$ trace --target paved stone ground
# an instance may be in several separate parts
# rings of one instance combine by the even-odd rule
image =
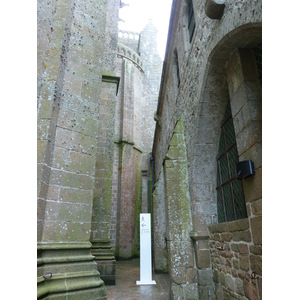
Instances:
[[[107,286],[107,300],[137,300],[141,299],[146,300],[165,300],[169,299],[169,276],[166,274],[153,274],[152,279],[156,281],[156,285],[150,285],[140,286],[136,285],[136,281],[140,279],[140,264],[139,259],[135,259],[128,261],[117,261],[116,268],[116,286]]]

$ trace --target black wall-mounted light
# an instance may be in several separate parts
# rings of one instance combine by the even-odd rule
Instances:
[[[239,180],[247,178],[247,177],[255,174],[254,164],[252,160],[246,160],[237,163],[237,179],[239,179]]]

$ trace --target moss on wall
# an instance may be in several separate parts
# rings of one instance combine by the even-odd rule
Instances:
[[[137,182],[137,186],[136,209],[136,213],[135,220],[136,218],[135,226],[135,230],[134,243],[132,253],[132,257],[135,257],[140,255],[140,217],[142,202],[142,180],[141,169],[141,165],[140,163],[138,167]]]

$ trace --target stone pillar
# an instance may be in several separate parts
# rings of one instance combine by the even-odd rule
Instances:
[[[112,212],[113,217],[116,221],[115,228],[116,239],[115,242],[115,252],[117,257],[126,258],[130,258],[139,254],[139,214],[141,211],[142,189],[142,182],[141,161],[143,152],[141,148],[142,122],[144,96],[143,73],[140,65],[141,61],[137,53],[125,46],[121,44],[118,54],[119,71],[121,79],[117,107],[117,116],[115,126],[115,144],[118,145],[118,150],[115,146],[114,180],[113,185],[117,190],[117,198],[114,194],[113,203],[117,211],[116,214]]]
[[[142,196],[141,194],[142,190],[141,188],[142,184],[141,173],[141,152],[131,144],[122,142],[122,162],[121,185],[119,221],[119,243],[118,256],[124,258],[130,258],[139,254],[139,214],[141,211],[141,200]]]
[[[167,273],[168,271],[167,253],[166,236],[166,224],[165,213],[166,215],[165,206],[164,183],[164,175],[162,170],[158,180],[157,180],[153,194],[153,213],[152,217],[153,221],[153,241],[154,255],[153,259],[154,263],[154,268],[155,272]]]
[[[103,74],[102,77],[101,104],[101,109],[99,117],[101,121],[98,133],[98,142],[96,163],[95,182],[93,194],[93,203],[92,224],[91,241],[93,245],[92,249],[92,253],[95,257],[97,263],[98,269],[105,284],[115,284],[115,263],[116,263],[110,243],[111,202],[112,200],[112,179],[113,165],[114,143],[114,131],[116,99],[116,93],[120,79],[116,76]]]
[[[106,299],[106,290],[91,253],[90,235],[95,175],[97,136],[99,125],[101,78],[102,66],[101,62],[104,50],[104,34],[106,19],[106,1],[67,1],[60,0],[48,3],[39,1],[38,6],[38,123],[38,227],[38,261],[38,292],[38,298],[49,299]]]
[[[116,262],[113,251],[111,246],[110,239],[95,239],[95,237],[92,241],[92,246],[91,251],[93,256],[94,255],[95,256],[95,260],[97,264],[97,268],[101,275],[102,280],[103,280],[106,285],[115,285],[116,277]]]
[[[116,112],[116,102],[120,78],[115,74],[116,68],[118,37],[118,16],[120,1],[118,0],[107,1],[107,18],[105,34],[105,49],[103,59],[103,64],[101,98],[100,125],[98,135],[98,140],[96,169],[95,184],[93,198],[92,232],[91,236],[92,248],[92,253],[95,257],[98,269],[105,284],[115,284],[115,263],[116,263],[110,243],[110,233],[112,202],[112,183],[114,144],[114,131]]]
[[[197,279],[197,275],[194,257],[192,241],[189,234],[192,230],[192,219],[191,215],[187,165],[186,158],[186,151],[184,137],[184,130],[182,117],[177,123],[172,137],[169,146],[166,158],[164,162],[164,176],[167,231],[168,262],[170,281],[170,293],[172,299],[198,299]]]

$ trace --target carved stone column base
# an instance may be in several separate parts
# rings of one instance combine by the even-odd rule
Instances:
[[[38,243],[37,248],[38,252],[37,261],[37,299],[53,299],[57,300],[64,299],[80,299],[107,300],[107,295],[106,288],[103,281],[101,280],[94,258],[91,254],[91,242],[81,242],[79,243]]]
[[[95,256],[95,260],[97,264],[97,268],[101,275],[101,279],[103,280],[106,285],[115,285],[116,275],[116,261],[110,244],[110,240],[108,239],[102,239],[98,240],[93,240],[91,241],[92,245],[92,250],[91,248],[92,256],[93,254]]]

